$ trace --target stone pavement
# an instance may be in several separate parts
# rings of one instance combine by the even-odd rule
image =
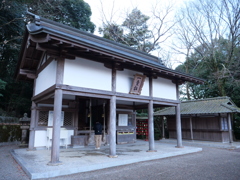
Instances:
[[[236,149],[240,148],[240,141],[231,143],[214,142],[208,141],[191,140],[183,140],[183,146],[193,146],[208,147],[221,148],[232,149]],[[163,143],[167,143],[176,144],[177,142],[177,140],[175,139],[163,139],[159,141]]]
[[[62,149],[60,151],[60,161],[62,161],[62,165],[56,166],[49,166],[46,164],[50,161],[51,151],[45,149],[34,151],[28,151],[25,149],[16,149],[12,151],[12,155],[29,177],[31,179],[35,179],[56,177],[78,173],[85,172],[113,167],[141,162],[145,161],[158,159],[177,156],[192,153],[201,152],[203,147],[209,147],[222,148],[233,149],[240,148],[240,142],[235,142],[231,144],[227,143],[223,143],[202,141],[183,141],[184,148],[175,148],[176,140],[172,139],[163,139],[165,140],[155,141],[155,148],[158,152],[146,152],[149,146],[147,141],[138,140],[135,144],[127,144],[117,145],[117,158],[108,158],[109,150],[109,146],[102,146],[100,150],[95,150],[94,146],[91,146],[73,149],[74,148]]]
[[[30,178],[33,179],[47,178],[61,176],[65,175],[102,169],[112,167],[135,163],[145,161],[164,158],[182,155],[192,153],[201,152],[203,148],[187,146],[183,148],[175,148],[176,144],[169,143],[165,143],[160,141],[155,141],[155,148],[158,152],[147,152],[149,147],[147,141],[138,140],[135,144],[125,144],[117,145],[117,158],[108,158],[109,150],[109,146],[102,146],[100,150],[95,150],[94,146],[91,146],[74,149],[75,148],[60,149],[60,156],[59,160],[63,163],[58,166],[51,166],[47,165],[51,158],[51,150],[45,150],[45,149],[33,151],[28,151],[25,149],[18,149],[12,150],[12,154],[15,159]]]

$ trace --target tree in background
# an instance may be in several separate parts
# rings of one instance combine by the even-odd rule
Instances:
[[[57,21],[88,32],[93,32],[95,27],[93,23],[90,21],[91,11],[89,5],[82,0],[36,0],[38,1],[32,0],[4,0],[0,2],[0,95],[0,112],[4,112],[4,114],[14,116],[22,116],[26,112],[30,114],[32,92],[32,84],[25,82],[15,82],[14,77],[23,34],[26,22],[28,19],[26,15],[27,11],[34,13],[37,15]]]
[[[23,96],[26,87],[32,89],[28,84],[22,85],[24,84],[20,82],[16,83],[13,79],[16,67],[19,50],[23,33],[24,21],[23,13],[26,8],[23,6],[21,1],[2,1],[0,5],[1,6],[0,13],[0,33],[1,31],[0,40],[0,79],[5,82],[4,87],[0,89],[0,94],[2,94],[2,97],[0,97],[0,108],[7,112],[10,115],[16,115],[15,111],[21,111],[20,109],[27,106],[29,108],[30,103],[27,103],[27,98]],[[19,102],[21,104],[19,107]]]
[[[217,61],[213,61],[212,56],[208,51],[205,45],[202,45],[196,48],[197,50],[190,54],[187,61],[186,61],[175,69],[179,71],[186,72],[186,66],[189,70],[189,73],[198,77],[200,77],[206,80],[206,83],[202,85],[189,84],[189,91],[191,95],[191,98],[195,99],[199,99],[212,97],[223,96],[228,96],[232,98],[235,102],[239,104],[239,96],[237,92],[240,87],[239,80],[240,73],[239,68],[240,64],[239,53],[239,47],[235,48],[232,58],[232,64],[226,64],[226,60],[227,56],[226,51],[229,42],[225,39],[221,38],[215,41],[216,47],[215,52],[215,57]],[[204,60],[198,52],[205,53]],[[224,80],[224,84],[219,82],[219,80]],[[224,89],[224,91],[220,91],[220,89]]]
[[[182,70],[185,72],[193,74],[206,79],[208,82],[204,85],[187,86],[186,91],[187,99],[212,97],[229,95],[235,102],[240,102],[239,96],[233,96],[233,89],[239,87],[239,60],[238,56],[240,28],[240,13],[239,9],[240,3],[238,0],[222,0],[218,1],[204,0],[196,0],[188,3],[179,14],[179,19],[177,20],[179,23],[178,29],[175,34],[178,38],[178,42],[187,50],[186,56],[186,60],[183,65],[177,68]]]
[[[240,94],[239,96],[240,88],[240,60],[239,56],[240,48],[239,44],[240,36],[240,13],[239,9],[240,5],[240,0],[221,0],[217,1],[207,0],[194,0],[187,4],[182,11],[178,13],[179,17],[178,22],[180,22],[175,34],[178,38],[178,47],[174,46],[180,53],[179,45],[185,49],[186,61],[175,69],[192,74],[205,79],[206,83],[203,85],[188,84],[183,87],[181,95],[185,99],[198,99],[221,96],[230,96],[237,106],[240,106]],[[240,133],[240,118],[235,115],[233,127],[236,138]]]
[[[0,90],[4,90],[6,85],[6,82],[5,82],[0,79]],[[0,92],[0,97],[3,96]]]
[[[111,16],[108,20],[103,9],[103,3],[102,5],[102,12],[103,16],[102,21],[103,24],[101,28],[99,28],[99,32],[106,38],[129,46],[144,52],[150,53],[156,50],[160,50],[161,48],[160,44],[166,41],[172,34],[171,29],[175,24],[175,22],[169,20],[170,18],[170,13],[173,9],[173,5],[169,4],[166,7],[162,4],[157,4],[153,5],[152,12],[152,16],[147,16],[142,13],[139,9],[135,8],[129,13],[128,12],[123,20],[122,24],[119,24],[113,21],[114,10],[113,8]]]
[[[87,31],[93,33],[95,28],[95,25],[90,21],[90,17],[92,14],[90,6],[85,2],[82,0],[36,0],[29,3],[27,3],[28,11],[40,16],[71,26],[81,30]]]
[[[132,11],[126,18],[122,24],[123,25],[118,25],[114,23],[103,24],[103,28],[99,28],[99,32],[103,34],[103,37],[129,46],[142,51],[145,52],[149,53],[151,51],[156,48],[157,44],[154,44],[151,42],[152,36],[149,29],[148,28],[147,22],[149,19],[149,17],[141,13],[141,11],[136,8],[132,10]]]

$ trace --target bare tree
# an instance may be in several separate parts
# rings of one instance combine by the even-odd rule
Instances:
[[[234,54],[234,50],[238,45],[240,29],[240,21],[239,0],[222,0],[218,1],[210,0],[196,0],[188,3],[186,5],[179,13],[181,18],[177,20],[178,24],[178,28],[175,32],[178,39],[177,42],[183,46],[185,50],[186,62],[184,63],[186,72],[189,72],[188,62],[190,54],[194,52],[198,54],[197,58],[199,58],[195,60],[195,66],[204,65],[205,69],[207,67],[211,72],[211,78],[215,80],[218,90],[219,96],[226,96],[225,86],[228,78],[233,78],[234,68],[231,66],[236,59],[233,54]],[[176,46],[174,46],[174,49],[183,52]],[[221,57],[219,56],[221,51]],[[188,87],[186,91],[189,91]],[[187,93],[189,98],[190,98],[189,94]],[[193,68],[193,65],[190,66]]]

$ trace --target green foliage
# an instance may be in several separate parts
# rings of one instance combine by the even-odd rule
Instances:
[[[191,97],[195,99],[199,99],[212,97],[223,96],[227,96],[231,97],[236,104],[240,104],[240,100],[239,95],[240,84],[239,79],[240,75],[239,66],[240,68],[239,49],[240,47],[236,46],[233,52],[232,59],[227,58],[227,53],[228,53],[227,49],[230,42],[228,40],[221,38],[214,40],[215,45],[215,49],[210,51],[207,47],[210,47],[207,45],[202,45],[196,48],[194,52],[190,56],[184,63],[184,64],[176,68],[177,71],[186,72],[188,68],[189,73],[195,76],[205,79],[206,83],[202,85],[189,84],[189,88],[191,93]],[[186,95],[182,90],[182,96]],[[204,54],[204,56],[201,55]]]
[[[0,2],[0,107],[2,114],[20,116],[26,112],[30,115],[31,99],[33,90],[32,89],[32,83],[24,82],[16,82],[14,79],[21,43],[26,22],[28,20],[26,14],[27,10],[40,16],[60,22],[85,31],[93,32],[95,27],[93,23],[90,21],[91,11],[89,5],[82,0],[4,0]]]
[[[198,85],[191,83],[188,84],[189,91],[192,99],[199,99],[215,97],[222,96],[229,96],[238,107],[240,107],[240,80],[240,58],[239,53],[240,47],[237,43],[232,51],[229,51],[229,47],[230,41],[222,38],[214,39],[214,49],[210,49],[208,44],[204,44],[196,48],[194,52],[190,56],[184,63],[183,65],[177,67],[176,70],[183,72],[187,71],[191,74],[195,76],[200,77],[206,80],[206,83],[202,85]],[[240,117],[236,115],[234,119],[233,128],[236,139],[240,139]],[[182,99],[187,99],[186,89],[184,89],[180,93],[184,98]],[[231,53],[231,59],[230,56]]]
[[[5,82],[0,79],[0,97],[4,95],[1,94],[1,90],[5,90],[6,82]]]
[[[38,1],[34,1],[31,3],[27,4],[29,11],[42,17],[43,17],[74,27],[78,29],[79,29],[93,33],[95,28],[95,25],[90,21],[90,17],[92,13],[90,7],[87,3],[82,0],[36,0]]]
[[[124,44],[123,34],[123,30],[121,26],[114,23],[110,23],[112,24],[106,24],[108,25],[104,24],[102,29],[100,26],[99,31],[102,35],[103,33],[103,37],[107,39],[109,39],[116,42]]]
[[[126,28],[127,33],[125,35],[124,33],[124,38],[128,45],[134,48],[145,52],[149,52],[151,44],[151,43],[152,42],[148,41],[151,37],[152,38],[150,31],[149,32],[147,22],[149,19],[149,17],[141,13],[141,11],[135,8],[132,11],[123,23],[122,25],[125,30]]]
[[[147,21],[151,18],[141,13],[142,12],[136,8],[132,10],[132,11],[126,18],[122,24],[123,25],[119,25],[115,23],[112,23],[104,24],[102,28],[99,28],[99,32],[104,35],[103,36],[103,37],[126,45],[147,53],[159,48],[158,44],[152,42],[153,38],[151,32],[148,28]]]
[[[21,132],[20,125],[0,125],[0,142],[9,142],[20,141],[21,139]]]
[[[20,1],[1,1],[0,18],[0,73],[1,85],[5,87],[0,89],[0,94],[2,95],[0,98],[0,108],[7,112],[11,108],[9,102],[12,98],[12,96],[21,97],[17,91],[19,83],[15,83],[13,79],[16,68],[17,60],[22,37],[23,33],[24,23],[23,13],[26,9],[21,3]],[[13,110],[18,111],[18,108]],[[22,107],[21,104],[19,107]]]
[[[154,116],[154,139],[157,140],[161,139],[162,137],[162,120],[160,116],[156,116],[155,118]]]
[[[233,119],[234,119],[233,122],[233,132],[236,139],[240,140],[240,115],[238,114],[239,115],[235,115]]]

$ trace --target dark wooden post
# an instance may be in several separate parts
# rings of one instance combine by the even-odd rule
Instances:
[[[133,126],[135,127],[134,130],[135,137],[137,140],[137,136],[136,138],[137,134],[136,127],[137,127],[136,116],[137,113],[135,109],[132,116],[133,120]],[[135,104],[135,103],[134,102],[134,104]],[[135,106],[134,105],[134,107],[135,107]]]
[[[35,132],[34,127],[35,129],[36,123],[36,105],[34,101],[32,101],[31,114],[31,118],[30,127],[29,131],[30,129],[29,136],[29,141],[28,150],[35,150],[34,146]]]
[[[52,142],[51,157],[51,161],[47,164],[50,165],[58,165],[62,163],[59,161],[60,147],[60,134],[61,122],[62,100],[63,94],[61,89],[55,89],[54,98],[54,102],[53,123]],[[63,58],[59,58],[57,61],[56,83],[57,84],[61,84],[63,83],[64,65],[64,60]]]
[[[35,134],[36,121],[37,113],[36,106],[38,105],[33,101],[32,100],[31,113],[30,127],[29,132],[29,141],[28,150],[35,150],[34,146]],[[33,95],[35,94],[36,81],[36,77],[34,80]]]
[[[227,114],[228,120],[228,124],[229,138],[229,143],[232,143],[233,142],[232,131],[231,117],[231,114],[229,113]]]
[[[164,120],[164,115],[162,118],[162,139],[165,139],[165,133]]]
[[[193,134],[192,121],[192,117],[190,117],[190,132],[191,140],[193,140]]]
[[[75,106],[74,119],[73,123],[74,127],[74,136],[77,136],[78,134],[78,116],[79,102],[79,98],[76,98],[75,101]]]

